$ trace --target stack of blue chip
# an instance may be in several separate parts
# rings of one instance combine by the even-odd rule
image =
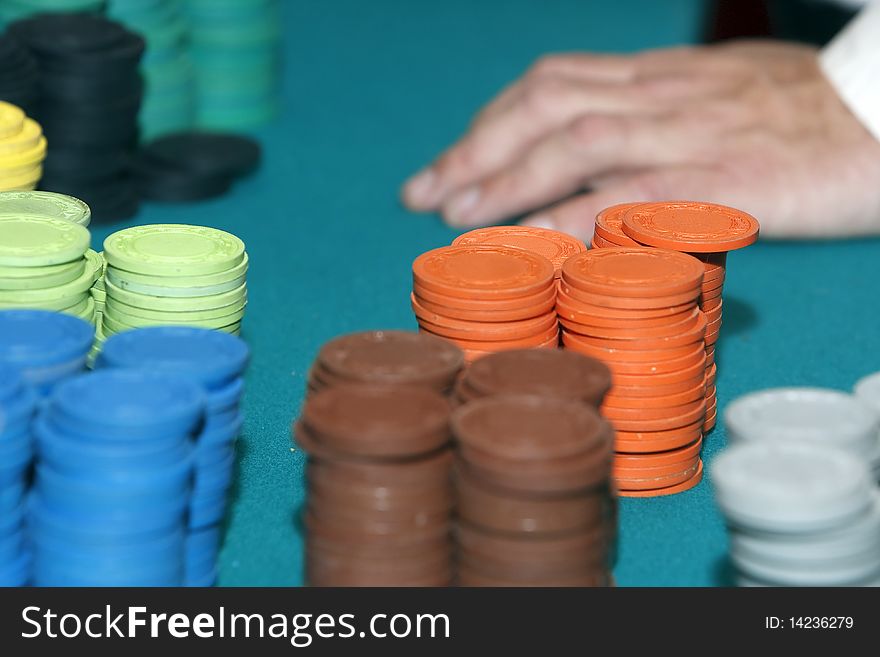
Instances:
[[[164,373],[128,370],[109,370],[81,375],[58,386],[34,422],[37,458],[36,474],[28,509],[28,524],[33,553],[32,583],[39,586],[178,586],[183,585],[187,514],[190,506],[193,481],[193,438],[204,420],[205,396],[201,388],[187,379]]]
[[[19,370],[24,380],[42,397],[46,397],[59,382],[83,372],[86,368],[86,362],[94,340],[95,328],[85,320],[66,314],[43,310],[0,310],[0,362]]]
[[[151,371],[172,372],[179,376],[186,376],[202,386],[207,396],[207,408],[204,424],[197,438],[195,453],[195,484],[189,512],[186,557],[186,585],[191,586],[210,586],[216,581],[218,556],[222,535],[222,522],[225,516],[236,465],[236,441],[243,423],[240,405],[244,385],[242,376],[249,360],[249,349],[241,339],[226,333],[196,327],[150,327],[125,332],[108,338],[96,363],[97,367],[142,369]]]
[[[0,587],[23,586],[29,579],[29,556],[25,543],[24,526],[25,494],[28,470],[33,454],[31,423],[36,406],[36,397],[24,383],[16,370],[0,364]]]

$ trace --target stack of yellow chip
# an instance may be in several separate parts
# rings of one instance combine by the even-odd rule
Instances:
[[[0,101],[0,190],[33,190],[42,176],[42,164],[46,156],[47,144],[40,125],[26,116],[22,109],[12,104]]]

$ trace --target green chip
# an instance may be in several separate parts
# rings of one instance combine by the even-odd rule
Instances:
[[[113,319],[126,325],[138,327],[147,326],[195,326],[218,329],[240,321],[244,315],[244,304],[239,305],[236,311],[211,318],[210,312],[204,312],[202,317],[198,312],[167,313],[163,314],[158,313],[153,317],[144,317],[139,314],[131,314],[124,311],[123,304],[116,304],[109,298],[103,312],[105,316],[109,316]]]
[[[87,260],[83,259],[75,262],[56,266],[43,268],[37,267],[24,267],[16,268],[0,267],[0,291],[29,290],[51,288],[61,286],[76,280],[85,272]]]
[[[88,251],[84,260],[84,265],[82,273],[77,279],[59,286],[35,289],[0,290],[0,303],[10,303],[18,305],[35,304],[62,299],[78,297],[89,293],[99,276],[100,268],[96,262],[101,257],[93,251]],[[43,307],[37,305],[33,307]]]
[[[42,216],[0,216],[0,266],[40,267],[72,262],[81,259],[89,248],[90,234],[86,228],[67,220]]]
[[[181,277],[215,274],[234,268],[243,261],[245,249],[243,242],[235,236],[217,229],[197,226],[158,224],[126,229],[110,235],[104,243],[104,254],[109,266],[135,273]]]
[[[221,294],[199,297],[164,297],[144,295],[121,289],[113,284],[109,279],[105,279],[105,292],[108,300],[112,299],[139,308],[167,312],[176,312],[209,310],[231,306],[240,302],[247,297],[247,289],[245,284],[235,289]]]
[[[87,227],[91,219],[91,212],[89,206],[84,202],[74,197],[59,193],[40,191],[7,191],[0,193],[0,217],[12,217],[35,216],[62,219]]]
[[[105,307],[112,314],[123,321],[127,321],[126,316],[158,321],[166,320],[176,323],[205,320],[217,320],[244,312],[248,299],[244,298],[234,304],[214,309],[186,311],[160,311],[132,306],[111,298],[105,301]],[[226,325],[239,318],[218,324],[221,326]]]
[[[43,301],[35,301],[13,302],[0,301],[0,309],[36,309],[49,310],[61,312],[86,302],[90,297],[89,292],[71,297],[67,297]]]

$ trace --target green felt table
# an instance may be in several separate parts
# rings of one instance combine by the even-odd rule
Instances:
[[[303,453],[291,449],[290,426],[302,403],[307,370],[320,345],[338,334],[374,328],[416,328],[408,303],[412,259],[422,251],[449,243],[455,234],[435,217],[412,216],[398,204],[400,182],[463,130],[474,111],[543,52],[569,50],[621,51],[691,42],[698,37],[704,17],[700,0],[621,0],[612,3],[589,0],[528,0],[407,2],[403,0],[285,0],[284,116],[257,134],[266,149],[263,169],[222,199],[187,206],[148,205],[127,225],[93,227],[96,246],[113,228],[140,223],[187,223],[209,225],[232,231],[246,241],[251,259],[249,304],[244,333],[253,350],[245,401],[246,421],[241,443],[240,475],[221,559],[220,585],[301,585],[304,541],[294,518],[304,499]],[[880,368],[876,350],[876,329],[880,308],[875,280],[880,242],[867,241],[832,244],[760,244],[730,256],[724,304],[724,326],[718,352],[720,409],[743,392],[772,385],[809,384],[848,388],[857,377]],[[695,489],[669,498],[622,501],[619,558],[615,572],[619,585],[713,585],[725,583],[725,531],[712,500],[710,481],[706,480]],[[725,443],[721,426],[706,439],[705,456],[710,460]]]

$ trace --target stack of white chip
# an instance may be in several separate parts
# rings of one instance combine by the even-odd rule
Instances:
[[[856,399],[868,407],[880,422],[880,372],[864,377],[857,382],[854,388],[854,394]],[[871,461],[875,478],[880,482],[880,428],[876,434],[874,454]]]
[[[716,500],[727,521],[730,534],[730,558],[737,571],[739,585],[790,586],[872,586],[880,584],[880,494],[866,465],[847,451],[813,444],[784,441],[770,444],[754,442],[735,445],[721,453],[713,462],[712,469]]]
[[[740,397],[727,407],[724,418],[729,443],[752,442],[776,443],[790,441],[838,448],[850,453],[866,464],[877,475],[880,471],[880,376],[871,385],[862,385],[865,397],[873,396],[876,412],[870,409],[854,395],[831,389],[800,387],[779,388],[763,390]]]

